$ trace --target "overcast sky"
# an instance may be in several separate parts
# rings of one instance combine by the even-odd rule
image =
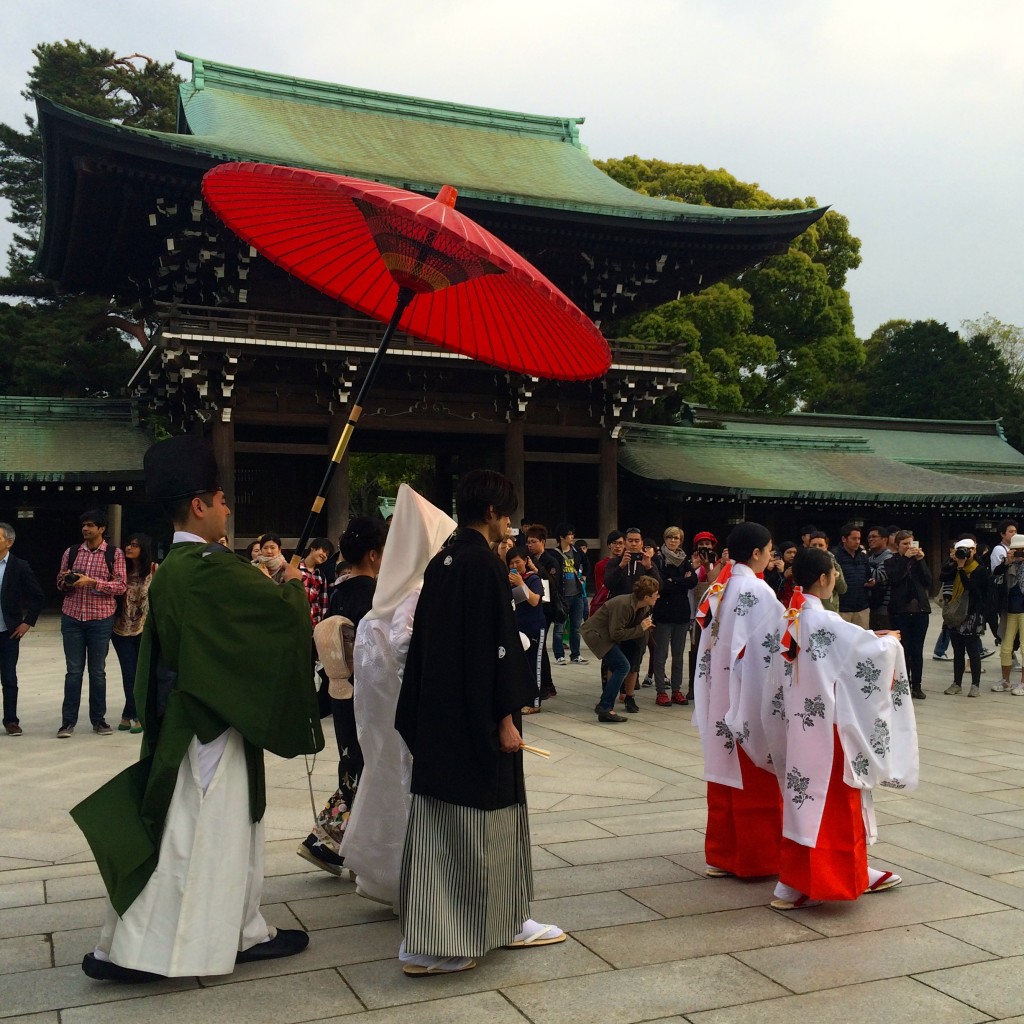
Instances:
[[[862,244],[863,265],[848,278],[858,333],[863,338],[885,320],[933,318],[954,327],[986,313],[1024,326],[1024,288],[1020,284],[1024,213],[1024,4],[1014,0],[772,0],[647,0],[643,4],[566,0],[433,0],[291,0],[176,0],[170,3],[116,5],[95,0],[39,0],[5,7],[0,52],[0,121],[19,126],[30,107],[21,98],[35,43],[67,38],[169,61],[177,50],[218,61],[361,87],[534,113],[586,117],[580,136],[594,158],[638,155],[723,168],[779,197],[812,197],[846,215]],[[0,225],[0,251],[9,243],[9,224]]]

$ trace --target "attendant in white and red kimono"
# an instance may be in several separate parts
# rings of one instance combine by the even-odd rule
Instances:
[[[727,548],[731,557],[697,610],[701,633],[695,688],[694,722],[699,729],[704,753],[708,809],[705,849],[708,877],[776,875],[781,834],[781,802],[777,784],[769,763],[761,722],[762,691],[768,684],[770,662],[777,647],[781,608],[772,588],[760,577],[772,556],[772,537],[765,527],[751,522],[739,524],[728,537]]]
[[[919,770],[917,736],[908,676],[898,632],[871,633],[822,607],[834,587],[836,569],[828,552],[806,547],[798,552],[793,565],[794,591],[762,710],[764,728],[783,800],[783,838],[780,851],[780,879],[771,906],[782,911],[818,905],[825,900],[853,900],[863,893],[887,890],[902,882],[897,874],[868,867],[867,848],[877,837],[871,791],[876,785],[900,789],[916,787]]]

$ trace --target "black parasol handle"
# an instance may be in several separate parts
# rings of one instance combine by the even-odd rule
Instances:
[[[327,467],[291,561],[292,566],[297,568],[315,528],[335,472],[345,454],[352,435],[361,416],[364,402],[372,386],[382,361],[401,317],[415,293],[410,289],[401,287],[398,292],[396,308],[385,330],[373,359],[349,413],[348,417]]]

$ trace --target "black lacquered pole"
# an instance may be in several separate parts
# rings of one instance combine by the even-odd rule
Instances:
[[[385,330],[376,352],[354,402],[350,409],[346,422],[327,467],[291,561],[292,566],[297,567],[313,532],[325,502],[335,472],[345,454],[351,438],[362,413],[364,403],[369,393],[393,335],[404,312],[414,295],[413,290],[400,287],[395,310]]]

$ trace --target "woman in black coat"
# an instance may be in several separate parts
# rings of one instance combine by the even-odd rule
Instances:
[[[683,651],[691,617],[690,595],[697,582],[697,574],[682,548],[683,532],[679,527],[671,526],[664,531],[662,548],[655,555],[653,561],[662,577],[661,597],[653,613],[654,623],[653,638],[654,642],[653,665],[656,690],[656,704],[660,706],[684,705],[688,703],[683,684]],[[665,670],[667,658],[671,651],[671,698],[668,693],[668,683]]]

